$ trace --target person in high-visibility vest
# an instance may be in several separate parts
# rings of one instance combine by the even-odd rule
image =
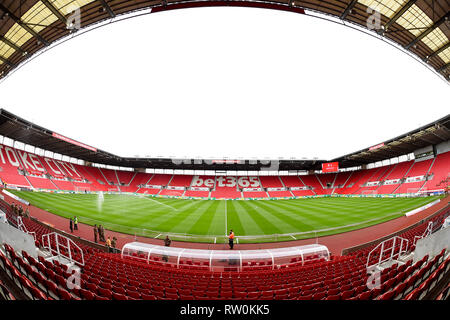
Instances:
[[[230,230],[230,233],[228,239],[229,237],[229,243],[230,249],[233,249],[234,241],[234,234],[233,230]]]

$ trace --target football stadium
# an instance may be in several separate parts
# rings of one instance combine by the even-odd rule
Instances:
[[[91,142],[53,129],[6,106],[0,106],[0,300],[303,300],[448,300],[450,287],[450,208],[448,195],[450,178],[450,114],[445,114],[431,122],[397,136],[333,158],[261,159],[154,157],[125,157],[100,149]],[[35,58],[71,38],[120,20],[176,9],[208,7],[246,7],[308,15],[340,23],[387,42],[415,59],[446,84],[450,82],[449,2],[436,0],[214,1],[42,0],[11,1],[0,1],[0,78],[6,79]]]

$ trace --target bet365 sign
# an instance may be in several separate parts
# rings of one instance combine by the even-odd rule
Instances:
[[[240,188],[257,188],[261,187],[260,181],[259,181],[258,177],[245,177],[223,176],[217,176],[215,180],[211,177],[194,176],[192,182],[191,187],[203,187],[214,188],[214,184],[216,179],[216,187],[234,187],[238,186]]]

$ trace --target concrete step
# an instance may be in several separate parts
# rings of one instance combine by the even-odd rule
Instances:
[[[403,264],[407,262],[409,260],[413,259],[414,255],[414,252],[411,252],[411,253],[404,255],[403,255],[399,257],[399,261],[403,263]]]

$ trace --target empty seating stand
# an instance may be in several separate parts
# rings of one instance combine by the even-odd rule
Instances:
[[[284,186],[289,188],[292,187],[303,187],[304,185],[303,183],[298,176],[280,176],[281,181],[283,182]]]
[[[284,187],[280,179],[280,177],[276,176],[260,176],[259,178],[261,182],[262,187],[265,188],[280,188]]]
[[[437,155],[433,164],[429,171],[430,179],[426,183],[422,189],[429,190],[438,190],[443,189],[447,182],[448,185],[450,171],[449,173],[448,165],[450,162],[450,152],[445,152],[447,153],[442,153]]]
[[[292,193],[289,191],[269,191],[268,193],[270,197],[274,198],[289,197],[293,197]]]
[[[450,152],[438,154],[436,158],[422,161],[408,161],[370,169],[326,174],[314,174],[294,176],[282,176],[222,177],[222,183],[218,182],[219,177],[203,176],[160,174],[115,170],[86,166],[48,158],[1,145],[0,151],[5,163],[0,163],[0,178],[6,185],[40,189],[74,191],[92,191],[137,193],[167,196],[210,197],[220,199],[257,198],[276,198],[339,194],[397,194],[444,190],[450,180],[448,166],[450,159]],[[172,188],[185,188],[181,192]],[[193,188],[205,188],[209,190],[197,190]],[[408,177],[413,179],[406,181]]]
[[[102,175],[101,177],[104,178],[103,180],[107,179],[106,180],[108,184],[117,185],[119,184],[118,178],[115,170],[113,170],[102,168],[97,169],[99,170]]]
[[[426,296],[449,269],[448,253],[444,250],[435,257],[426,256],[414,264],[410,259],[405,265],[395,264],[383,270],[380,276],[380,286],[370,290],[367,284],[370,276],[367,271],[365,258],[371,247],[355,252],[348,256],[333,256],[330,261],[312,261],[304,264],[293,263],[279,268],[248,268],[240,272],[235,271],[211,272],[206,266],[185,262],[182,267],[178,268],[156,259],[146,263],[132,258],[123,258],[118,254],[101,252],[86,245],[82,245],[85,255],[85,264],[81,272],[80,287],[69,289],[66,284],[71,275],[65,267],[56,261],[52,263],[40,258],[35,260],[24,252],[16,252],[6,244],[0,252],[0,266],[20,287],[30,299],[75,300],[81,299],[92,300],[156,300],[161,299],[232,300],[277,299],[302,300],[365,300],[418,299]],[[49,231],[44,227],[30,219],[24,218],[27,228],[38,233],[40,237]],[[405,232],[400,236],[409,239],[418,234],[422,234],[426,224],[421,224]],[[441,224],[448,212],[444,211],[433,218],[437,225]]]
[[[190,190],[187,190],[184,195],[186,197],[198,197],[205,198],[209,197],[209,191]]]
[[[211,198],[222,199],[235,199],[242,198],[242,196],[241,192],[237,191],[236,187],[233,188],[229,187],[216,187],[216,190],[212,191],[211,194]]]
[[[244,190],[243,194],[244,198],[267,198],[268,196],[266,192],[262,191],[251,191],[245,192]]]
[[[58,189],[66,191],[75,191],[76,187],[71,181],[63,180],[52,179],[53,184],[57,186]]]
[[[168,184],[169,186],[182,187],[189,187],[191,184],[193,176],[189,175],[174,175],[169,184]]]
[[[27,178],[28,180],[34,188],[38,189],[42,189],[57,190],[58,188],[51,180],[43,177],[38,177],[28,176]]]

